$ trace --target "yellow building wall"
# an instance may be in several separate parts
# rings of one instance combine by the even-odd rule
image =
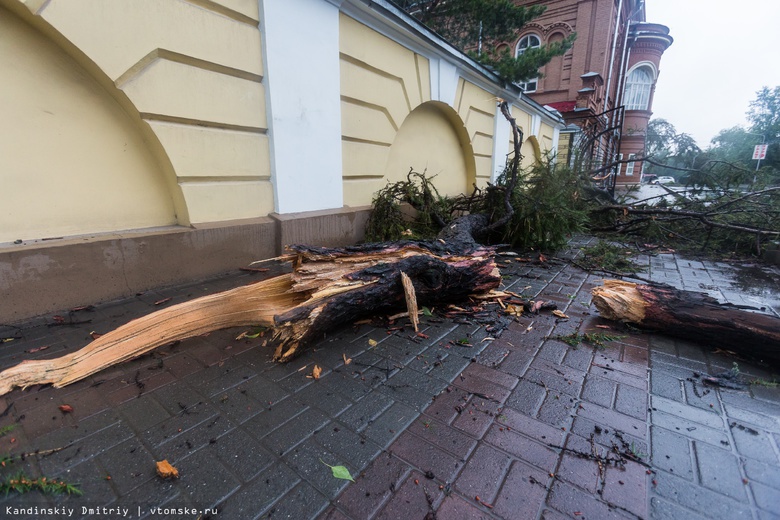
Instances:
[[[489,95],[478,89],[463,86],[459,88],[459,106],[455,107],[431,100],[430,65],[427,59],[347,16],[342,14],[340,21],[340,54],[344,199],[346,205],[369,205],[374,194],[388,183],[404,179],[411,169],[435,177],[434,183],[441,195],[456,195],[470,191],[477,171],[489,180],[493,130],[492,117],[484,118],[481,110],[490,110],[491,102],[482,103]],[[479,147],[479,159],[476,153],[475,144]],[[464,116],[469,118],[470,124],[465,123]],[[474,161],[480,161],[478,169]]]
[[[22,239],[47,238],[86,233],[169,225],[176,222],[173,200],[163,172],[138,131],[136,125],[118,103],[60,48],[13,14],[0,7],[0,70],[4,70],[0,101],[0,243]]]
[[[523,141],[521,147],[522,160],[520,164],[521,168],[528,168],[534,165],[541,157],[540,151],[538,147],[538,141],[536,137],[532,135],[532,115],[513,105],[511,112],[516,121],[517,126],[523,133]],[[510,133],[510,139],[508,147],[508,153],[513,153],[514,147]]]
[[[461,78],[459,81],[456,93],[455,109],[462,120],[471,143],[474,156],[476,181],[479,186],[483,186],[490,180],[492,172],[492,163],[494,128],[497,97],[481,88]]]
[[[560,135],[557,151],[556,149],[558,164],[568,165],[569,161],[570,151],[572,140],[572,134],[568,132],[562,133]]]
[[[155,177],[160,194],[149,194],[149,186],[143,190],[153,200],[162,196],[172,200],[173,209],[165,219],[152,212],[146,220],[123,218],[105,226],[116,230],[177,222],[185,225],[265,216],[274,210],[270,165],[259,14],[257,0],[228,0],[190,2],[178,0],[48,0],[0,0],[0,4],[10,9],[61,50],[66,59],[59,59],[57,67],[74,69],[63,73],[90,76],[122,109],[130,120],[126,130],[135,133],[134,140],[147,146],[147,166],[132,168],[132,174],[116,170],[116,177],[128,175]],[[106,197],[95,180],[107,168],[81,165],[74,180],[81,185],[90,185],[99,198]],[[80,132],[98,140],[118,130],[109,128],[117,124],[107,120],[98,125],[94,121]],[[35,60],[32,49],[15,48],[5,60]],[[95,231],[94,224],[87,225],[75,217],[69,227],[71,235]],[[64,166],[62,160],[50,159],[48,171]],[[118,190],[112,197],[131,196],[133,190]],[[9,131],[7,122],[0,121],[1,131]]]
[[[34,43],[18,44],[10,28],[0,32],[0,59],[6,72],[3,112],[13,115],[0,119],[0,130],[15,147],[0,155],[0,181],[22,195],[3,207],[14,209],[4,217],[0,240],[123,230],[174,224],[191,225],[265,216],[274,210],[262,42],[257,0],[0,0],[6,24]],[[351,206],[370,204],[373,194],[390,182],[403,179],[411,168],[435,177],[441,194],[454,195],[470,191],[473,183],[483,185],[490,179],[496,112],[496,95],[462,78],[457,83],[452,105],[431,100],[431,73],[428,59],[342,13],[339,19],[339,46],[344,204]],[[30,203],[33,169],[39,186],[51,186],[51,194]],[[514,107],[518,123],[529,136],[531,115]],[[552,129],[543,127],[539,142],[543,148],[552,143]],[[55,225],[44,207],[59,209]],[[32,70],[26,78],[18,72],[20,62]],[[47,111],[56,113],[57,123],[52,125]],[[533,161],[533,154],[526,153],[525,164]],[[48,153],[35,153],[46,145]]]
[[[551,155],[555,151],[553,146],[554,140],[554,128],[548,124],[542,122],[539,133],[538,139],[542,155],[543,156]]]

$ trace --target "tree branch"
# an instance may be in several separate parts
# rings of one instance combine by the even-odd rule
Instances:
[[[511,199],[518,182],[520,161],[522,157],[521,148],[523,136],[523,132],[518,127],[516,123],[516,119],[511,115],[508,104],[504,99],[499,102],[499,108],[502,114],[509,123],[512,130],[513,140],[513,148],[514,152],[510,168],[509,177],[508,181],[504,189],[504,208],[506,212],[504,216],[488,226],[482,231],[486,233],[491,232],[505,225],[511,219],[514,214],[514,208],[511,202]]]

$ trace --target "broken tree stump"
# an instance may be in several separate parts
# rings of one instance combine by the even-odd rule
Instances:
[[[617,280],[605,280],[603,286],[592,289],[593,301],[602,316],[608,319],[628,323],[644,329],[705,344],[712,347],[730,351],[780,367],[780,319],[770,315],[745,311],[729,304],[723,304],[706,294],[680,290],[668,286],[639,284]]]
[[[263,281],[168,307],[130,322],[100,337],[76,352],[54,359],[25,361],[0,373],[0,396],[15,388],[50,383],[57,388],[78,381],[107,367],[139,356],[165,344],[229,327],[262,325],[273,328],[277,347],[273,357],[278,361],[287,361],[300,352],[301,348],[319,339],[328,331],[340,325],[381,312],[404,307],[405,295],[402,272],[411,280],[417,302],[423,305],[462,299],[473,293],[483,293],[498,287],[501,277],[494,261],[494,250],[469,241],[447,243],[443,240],[429,243],[413,242],[368,245],[338,249],[291,246],[292,254],[275,260],[292,263],[292,271]]]

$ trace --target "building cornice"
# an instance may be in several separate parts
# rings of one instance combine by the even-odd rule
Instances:
[[[436,33],[395,5],[385,0],[341,0],[341,12],[430,60],[443,60],[455,66],[460,76],[472,83],[518,106],[524,106],[535,114],[539,115],[549,124],[554,126],[563,124],[563,120],[546,110],[543,106],[524,95],[522,89],[516,85],[504,85],[498,76],[449,43]]]

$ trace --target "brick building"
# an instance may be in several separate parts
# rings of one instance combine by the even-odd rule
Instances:
[[[646,22],[645,0],[515,0],[520,5],[545,5],[547,9],[544,14],[525,26],[513,44],[515,53],[521,53],[525,49],[561,40],[573,32],[578,34],[572,49],[563,56],[555,58],[541,70],[540,77],[527,82],[524,86],[531,98],[558,111],[571,126],[572,136],[561,136],[561,153],[568,155],[580,147],[580,154],[591,156],[593,171],[618,159],[627,160],[639,154],[643,149],[662,54],[673,41],[668,28],[662,25]],[[616,172],[615,178],[606,177],[619,184],[633,184],[641,181],[641,163],[628,162],[620,164],[620,170],[599,171],[596,176],[602,177]],[[575,149],[564,149],[567,142]]]

